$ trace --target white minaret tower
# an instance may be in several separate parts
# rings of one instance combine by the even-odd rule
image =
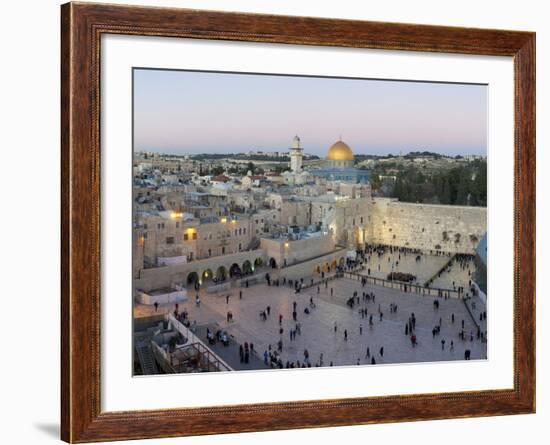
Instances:
[[[293,173],[297,173],[301,172],[302,168],[303,149],[301,147],[300,139],[297,134],[293,140],[292,146],[290,150],[290,166]]]

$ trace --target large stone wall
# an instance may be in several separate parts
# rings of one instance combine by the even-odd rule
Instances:
[[[437,250],[455,253],[465,253],[474,254],[477,245],[487,231],[487,208],[478,207],[403,203],[393,199],[385,198],[373,198],[369,214],[366,234],[367,242],[416,248],[426,250]]]
[[[333,239],[330,235],[320,235],[298,240],[274,239],[262,238],[260,248],[265,254],[267,262],[272,258],[275,260],[278,267],[285,267],[333,252],[335,249],[335,245]]]

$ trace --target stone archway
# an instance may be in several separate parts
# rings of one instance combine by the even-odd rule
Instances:
[[[242,267],[242,271],[244,275],[248,275],[252,273],[253,271],[251,262],[248,260],[247,260],[243,263]]]
[[[237,263],[233,263],[230,268],[229,271],[229,276],[232,277],[240,277],[242,276],[242,272],[241,268]]]
[[[227,269],[223,266],[221,266],[217,269],[216,273],[215,278],[217,281],[223,281],[227,279],[228,275]]]
[[[269,266],[272,268],[277,268],[277,264],[276,260],[272,257],[273,258],[270,258],[269,262]]]
[[[258,257],[254,262],[254,266],[255,268],[260,267],[264,266],[263,265],[263,259],[260,257]]]
[[[214,277],[214,275],[211,269],[207,269],[203,271],[202,276],[202,282],[213,279]]]
[[[188,274],[186,282],[187,282],[187,285],[193,285],[199,282],[199,277],[197,273],[196,272],[192,272]]]

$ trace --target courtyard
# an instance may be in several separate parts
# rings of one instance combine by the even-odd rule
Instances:
[[[216,294],[200,291],[201,304],[196,306],[193,293],[187,302],[179,304],[179,311],[187,311],[194,332],[206,342],[206,332],[226,332],[231,340],[227,347],[218,342],[210,347],[236,370],[269,368],[264,359],[264,351],[275,352],[282,341],[282,348],[278,355],[284,367],[287,363],[304,364],[304,350],[308,351],[308,363],[312,366],[340,366],[373,364],[379,364],[448,361],[465,359],[465,350],[471,350],[471,359],[486,359],[487,341],[478,338],[478,328],[485,335],[486,321],[477,319],[477,315],[485,310],[482,302],[474,299],[467,302],[454,298],[437,298],[440,307],[435,307],[434,298],[367,284],[363,286],[359,280],[340,278],[296,292],[288,286],[271,286],[260,284],[245,288],[233,288],[229,291]],[[254,346],[249,363],[240,361],[239,348],[245,342]],[[153,307],[137,304],[134,311],[136,318],[150,315],[156,311]],[[418,344],[413,347],[407,325],[413,312],[416,321],[414,333]],[[174,311],[174,304],[167,304],[158,307],[158,313]],[[347,303],[355,291],[357,295],[353,309]],[[269,305],[270,310],[264,321],[260,315]],[[374,294],[375,299],[365,300],[363,293]],[[474,301],[475,312],[467,309],[466,304],[471,306]],[[227,312],[232,312],[232,321],[227,321]],[[296,303],[296,322],[292,315]],[[459,335],[462,329],[465,335],[462,340]],[[295,331],[299,331],[291,338],[290,331]],[[438,326],[439,333],[433,333]]]

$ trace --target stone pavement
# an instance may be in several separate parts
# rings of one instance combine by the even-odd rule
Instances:
[[[465,288],[467,292],[470,287],[470,281],[472,278],[476,269],[473,261],[468,261],[463,269],[458,261],[454,260],[453,261],[450,268],[442,273],[440,277],[436,278],[430,286],[436,288],[453,289],[460,286]]]
[[[450,257],[425,254],[421,254],[421,260],[418,262],[415,261],[417,254],[411,253],[406,254],[397,252],[391,253],[389,251],[381,255],[375,254],[371,255],[370,259],[365,267],[371,269],[371,276],[378,278],[387,279],[388,273],[395,272],[411,273],[417,277],[415,284],[423,285],[428,280],[442,268],[450,259]]]
[[[416,254],[412,253],[405,254],[396,252],[393,253],[387,252],[380,256],[374,253],[365,268],[371,268],[371,276],[379,278],[387,279],[388,274],[393,271],[398,272],[411,273],[417,277],[416,284],[422,285],[437,273],[450,261],[451,257],[447,256],[431,255],[427,253],[422,253],[420,262],[416,262]],[[432,282],[430,287],[436,288],[453,290],[461,286],[469,290],[469,282],[475,271],[475,266],[473,261],[468,261],[466,268],[462,268],[457,260],[453,260],[450,268]]]
[[[197,307],[192,298],[187,303],[180,303],[180,310],[187,309],[197,331],[205,330],[205,326],[226,330],[237,343],[253,342],[263,368],[263,351],[271,347],[276,350],[279,339],[283,340],[282,362],[304,360],[304,349],[308,350],[311,363],[315,365],[322,353],[325,367],[332,361],[335,366],[340,365],[370,364],[370,359],[365,358],[367,347],[378,363],[404,363],[451,360],[463,360],[465,349],[471,349],[472,359],[486,359],[486,344],[476,339],[476,328],[461,299],[440,299],[440,308],[435,310],[433,304],[435,298],[403,293],[397,290],[368,285],[363,288],[357,280],[340,279],[330,282],[327,288],[321,286],[320,293],[315,286],[296,295],[291,288],[268,286],[262,283],[243,290],[243,298],[239,299],[239,288],[232,289],[228,304],[225,297],[229,293],[209,294],[201,291],[201,306]],[[351,310],[346,304],[346,300],[352,295],[356,289],[361,297],[363,291],[376,293],[376,301],[366,303],[362,301]],[[405,336],[405,326],[411,313],[415,314],[417,321],[416,325],[417,347],[412,348],[409,336]],[[290,341],[289,332],[296,326],[292,319],[292,304],[297,301],[298,321],[301,325],[301,335],[297,335],[295,341]],[[224,351],[223,358],[234,364],[238,357],[237,345]],[[466,333],[473,333],[474,341],[462,341],[457,336],[463,319]],[[136,317],[145,316],[154,312],[154,308],[136,305],[134,313]],[[369,315],[373,314],[373,326],[369,326],[368,318],[362,318],[358,310],[365,307]],[[272,313],[265,322],[260,318],[260,314],[269,304]],[[441,317],[441,334],[433,338],[431,329],[439,323]],[[309,314],[303,313],[312,297],[316,306]],[[167,305],[159,308],[159,313],[175,309],[172,305]],[[392,302],[398,306],[397,313],[390,313],[389,306]],[[226,318],[228,309],[232,312],[234,321],[227,323]],[[260,369],[260,365],[251,363],[249,369]],[[279,326],[278,315],[283,314],[283,321]],[[348,330],[348,340],[344,340],[344,329]],[[330,287],[334,288],[334,296],[330,296]],[[454,341],[454,350],[450,350],[450,342]],[[383,315],[381,322],[378,311],[379,307]],[[455,323],[451,322],[451,315],[455,314]],[[441,344],[441,339],[445,339],[444,350]],[[337,332],[333,332],[335,321],[337,325]],[[283,335],[278,334],[282,326]],[[380,354],[381,346],[385,350]],[[359,331],[362,324],[362,335]]]

